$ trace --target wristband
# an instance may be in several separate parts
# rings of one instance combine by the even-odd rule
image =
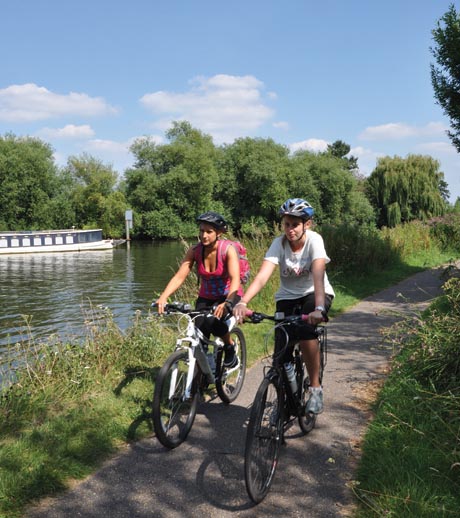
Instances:
[[[319,311],[321,312],[325,311],[325,308],[323,306],[319,305],[315,307],[315,311]]]
[[[223,302],[225,302],[225,304],[227,304],[231,306],[232,309],[234,306],[233,302],[229,299],[227,299]]]

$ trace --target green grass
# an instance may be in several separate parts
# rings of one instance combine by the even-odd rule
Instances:
[[[393,362],[393,369],[374,406],[375,416],[368,429],[363,444],[363,454],[358,471],[354,490],[360,504],[356,514],[357,518],[388,516],[414,518],[442,518],[459,516],[460,498],[460,360],[458,352],[458,338],[460,334],[460,279],[452,278],[444,284],[445,295],[437,300],[425,314],[424,319],[416,329],[403,323],[395,327],[388,337],[397,345],[400,352]]]
[[[85,317],[88,327],[86,339],[83,344],[61,343],[54,338],[44,347],[38,349],[32,338],[12,349],[11,363],[19,355],[30,359],[28,366],[20,371],[17,383],[0,395],[0,518],[20,517],[25,506],[45,496],[54,494],[66,488],[72,479],[79,479],[94,471],[102,462],[128,442],[150,435],[152,431],[150,415],[155,376],[167,356],[174,348],[174,334],[170,329],[159,326],[157,320],[137,317],[128,331],[123,333],[115,326],[109,313],[101,315],[99,310]],[[452,253],[440,252],[434,244],[408,228],[396,230],[399,244],[393,246],[391,235],[375,238],[375,232],[350,230],[350,241],[362,244],[358,250],[341,237],[340,247],[331,247],[334,253],[328,272],[337,294],[331,313],[333,317],[368,296],[425,268],[450,261]],[[264,353],[263,338],[266,327],[245,325],[244,330],[247,339],[250,366]],[[254,275],[261,262],[271,237],[258,233],[245,241]],[[265,288],[250,304],[253,309],[269,313],[274,311],[273,296],[279,284],[275,275]],[[177,299],[193,301],[196,291],[196,278],[191,274],[189,281],[177,294]],[[408,243],[415,235],[417,242],[407,251]],[[430,474],[434,480],[443,477],[433,470]],[[423,495],[413,493],[413,499],[424,501]],[[369,258],[379,259],[376,269]],[[378,253],[371,247],[374,238]],[[361,496],[366,494],[363,481]],[[369,484],[368,495],[374,490]],[[401,442],[397,449],[405,450]]]

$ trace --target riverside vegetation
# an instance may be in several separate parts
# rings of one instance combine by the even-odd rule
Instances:
[[[19,518],[28,504],[65,489],[72,479],[80,479],[92,472],[107,458],[126,444],[151,434],[151,402],[155,377],[165,358],[172,351],[175,335],[150,315],[135,314],[129,330],[123,332],[115,325],[108,310],[94,307],[85,317],[87,332],[81,343],[63,343],[51,336],[45,344],[36,343],[32,337],[10,349],[7,361],[16,368],[16,379],[0,396],[0,517]],[[449,510],[459,511],[459,480],[460,376],[456,339],[459,335],[460,289],[458,280],[452,279],[446,285],[446,294],[419,320],[419,325],[393,335],[406,337],[396,345],[402,351],[395,359],[393,371],[375,406],[376,416],[369,428],[355,491],[363,505],[356,511],[359,516],[455,516]],[[320,229],[333,262],[328,271],[337,293],[331,317],[351,306],[363,298],[426,268],[452,262],[459,257],[460,221],[454,218],[436,226],[416,222],[381,230],[348,225],[341,228],[323,225]],[[253,228],[251,235],[244,240],[253,269],[257,269],[272,236]],[[275,276],[253,302],[252,307],[270,313],[277,280]],[[249,325],[246,329],[250,365],[264,353],[255,346],[263,341],[255,338],[261,330]],[[177,299],[193,301],[196,290],[196,280],[192,276],[177,294]],[[17,367],[19,357],[28,359]]]

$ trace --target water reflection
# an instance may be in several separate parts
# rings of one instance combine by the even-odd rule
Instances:
[[[163,288],[183,253],[183,246],[178,243],[134,243],[129,247],[124,246],[115,250],[2,256],[0,262],[0,349],[28,337],[29,331],[26,319],[35,338],[45,337],[54,333],[68,337],[81,336],[84,331],[84,317],[91,307],[103,306],[110,309],[118,325],[123,329],[129,325],[136,310],[146,310],[155,293]]]

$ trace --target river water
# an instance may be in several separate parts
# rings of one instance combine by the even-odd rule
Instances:
[[[133,242],[111,250],[99,251],[9,255],[0,257],[0,351],[15,343],[32,335],[35,340],[44,339],[50,335],[57,334],[64,338],[81,337],[85,331],[85,317],[93,313],[91,308],[104,307],[111,311],[117,324],[123,329],[129,326],[136,311],[147,312],[154,295],[162,290],[178,265],[184,251],[183,244],[176,242]]]

